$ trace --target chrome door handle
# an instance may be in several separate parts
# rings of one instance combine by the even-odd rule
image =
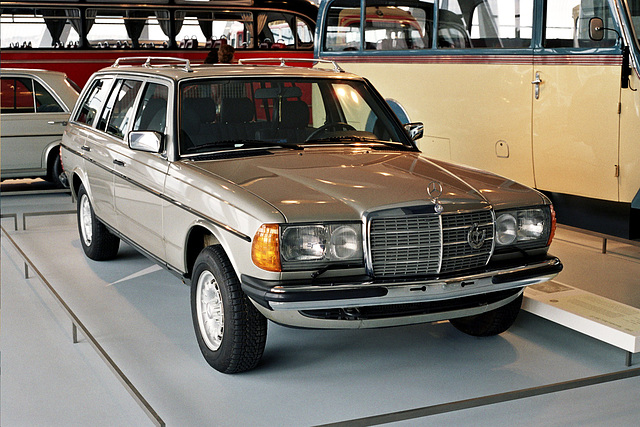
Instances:
[[[535,81],[534,79],[531,83],[535,85],[534,89],[534,93],[535,99],[539,99],[540,87],[541,82],[542,84],[542,80],[540,78],[540,73],[538,72],[536,72],[535,77]]]
[[[125,166],[125,162],[122,161],[117,159],[114,159],[113,162],[115,165],[123,167]]]
[[[89,147],[90,146],[84,145],[80,147],[81,150],[89,152],[90,150],[91,152],[91,148]]]
[[[51,125],[54,125],[59,124],[63,126],[66,126],[68,122],[69,121],[63,120],[61,121],[48,121],[47,123]]]

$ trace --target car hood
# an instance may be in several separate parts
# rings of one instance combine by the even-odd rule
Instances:
[[[438,198],[445,212],[481,209],[491,205],[496,209],[541,204],[545,200],[538,192],[507,179],[479,170],[431,160],[416,152],[379,151],[364,149],[323,147],[319,148],[307,148],[303,151],[274,151],[264,155],[229,159],[198,161],[191,163],[196,167],[240,187],[278,209],[289,222],[297,222],[325,220],[359,220],[363,213],[381,208],[410,204],[434,204],[427,191],[427,186],[432,182],[441,183],[443,192]]]

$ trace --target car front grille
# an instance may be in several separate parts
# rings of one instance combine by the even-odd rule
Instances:
[[[453,213],[439,215],[434,213],[411,213],[399,215],[386,215],[382,212],[377,212],[369,218],[368,265],[376,277],[395,277],[444,274],[481,267],[487,264],[493,248],[494,224],[492,212],[487,210],[473,212]],[[470,233],[478,239],[470,238]]]

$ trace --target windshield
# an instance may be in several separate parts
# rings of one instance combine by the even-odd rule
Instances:
[[[382,105],[369,91],[363,82],[337,79],[269,78],[260,77],[249,79],[206,79],[185,81],[180,89],[180,129],[179,134],[181,154],[185,156],[228,150],[262,147],[280,147],[300,149],[311,144],[368,144],[401,149],[413,149],[404,131],[386,105]]]

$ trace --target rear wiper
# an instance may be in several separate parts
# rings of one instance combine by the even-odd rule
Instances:
[[[186,150],[189,151],[199,151],[210,148],[219,148],[222,150],[228,150],[234,148],[243,148],[244,146],[261,147],[266,147],[275,146],[297,150],[304,150],[304,147],[297,144],[275,141],[249,140],[223,140],[195,146]],[[240,145],[243,147],[230,147],[230,145]]]

